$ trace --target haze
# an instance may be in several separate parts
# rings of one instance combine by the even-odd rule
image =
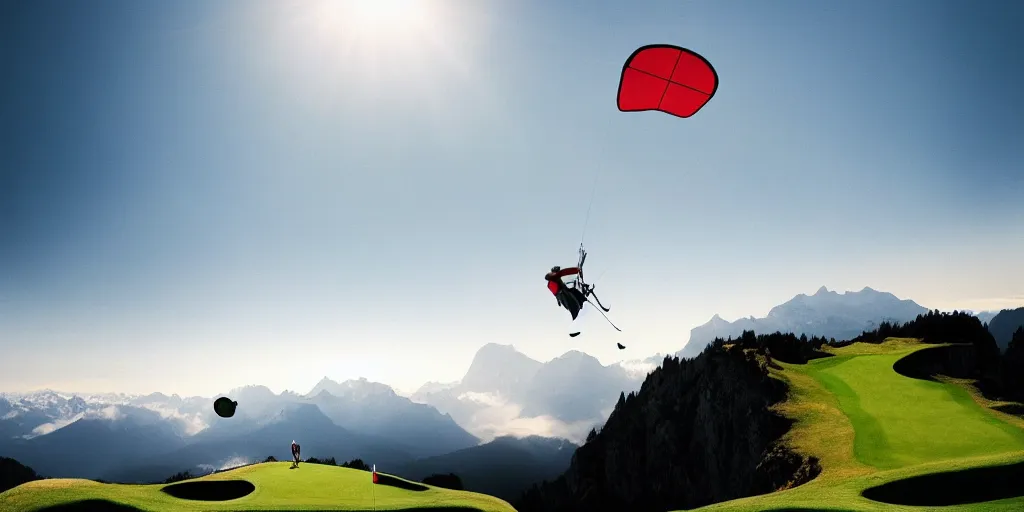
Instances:
[[[414,9],[349,15],[321,2],[4,2],[0,16],[0,322],[0,388],[213,394],[252,382],[305,392],[325,375],[338,380],[363,377],[405,389],[461,378],[476,350],[486,342],[506,343],[542,361],[577,348],[608,362],[680,350],[690,330],[718,313],[727,319],[764,314],[774,305],[823,285],[839,291],[874,287],[932,308],[985,310],[1024,305],[1024,177],[1024,114],[1023,10],[1018,2],[874,1],[712,1],[584,2],[423,2]],[[680,44],[707,56],[722,78],[716,97],[693,118],[616,111],[615,94],[622,63],[637,46],[661,42]],[[567,316],[546,290],[541,276],[553,265],[572,266],[585,227],[589,274],[623,334],[597,322],[579,338],[566,337]]]

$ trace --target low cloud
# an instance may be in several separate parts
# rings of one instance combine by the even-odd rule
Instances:
[[[109,405],[104,407],[93,409],[64,418],[59,418],[49,422],[39,425],[32,429],[31,433],[23,437],[27,439],[49,434],[57,430],[73,423],[81,419],[92,419],[115,420],[124,418],[124,414],[122,413],[117,405]]]
[[[24,436],[25,439],[29,439],[40,436],[49,434],[80,419],[84,416],[84,413],[80,413],[68,418],[60,419],[51,422],[45,423],[34,428],[29,435]]]
[[[243,466],[250,464],[254,462],[253,460],[247,457],[236,456],[226,460],[220,464],[219,471],[235,468]]]
[[[509,402],[500,395],[496,393],[466,392],[457,397],[459,400],[472,402],[489,407],[503,407]]]
[[[641,381],[652,371],[662,364],[665,356],[659,354],[642,360],[632,360],[619,362],[619,365],[626,371],[627,375],[630,379]]]
[[[119,406],[115,405],[110,405],[99,409],[87,412],[86,415],[87,418],[95,418],[109,420],[118,420],[125,417]]]
[[[505,399],[498,394],[490,393],[465,393],[459,397],[460,401],[471,402],[484,406],[471,413],[461,426],[474,435],[486,442],[502,436],[524,437],[532,435],[563,438],[578,444],[584,441],[591,428],[603,423],[610,411],[602,417],[571,423],[565,422],[551,416],[521,417],[523,406]]]
[[[203,418],[202,414],[196,413],[191,414],[182,412],[177,408],[157,403],[149,403],[139,406],[159,414],[162,419],[173,421],[182,433],[189,436],[194,435],[205,429],[209,426]]]
[[[502,433],[498,435],[510,435],[516,437],[524,437],[532,435],[567,439],[577,444],[582,444],[588,432],[597,425],[598,421],[586,420],[573,423],[567,423],[547,415],[530,418],[516,417],[494,431]]]
[[[211,473],[217,471],[222,471],[252,464],[257,461],[248,457],[238,456],[232,456],[220,462],[212,464],[198,464],[196,467],[200,469],[203,473]]]

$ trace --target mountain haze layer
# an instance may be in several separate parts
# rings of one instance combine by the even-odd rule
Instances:
[[[407,447],[407,451],[415,457],[426,457],[443,454],[478,445],[480,440],[459,426],[451,416],[440,412],[432,406],[414,402],[408,398],[397,395],[389,386],[364,379],[347,381],[341,385],[324,377],[305,399],[315,405],[336,424],[357,433],[370,434],[391,440]]]
[[[282,460],[288,457],[288,444],[294,439],[301,442],[304,456],[333,457],[340,460],[360,458],[391,466],[418,458],[443,454],[478,445],[480,441],[432,407],[397,395],[390,387],[362,379],[338,383],[324,377],[307,396],[288,391],[277,394],[262,385],[243,386],[224,394],[239,403],[235,416],[221,419],[212,411],[213,398],[197,397],[184,398],[158,393],[141,396],[114,394],[81,396],[53,391],[4,395],[0,400],[0,456],[12,457],[45,475],[139,482],[161,479],[186,469],[196,474],[264,459],[271,454]]]
[[[434,457],[421,459],[400,467],[395,472],[403,477],[419,481],[428,475],[454,473],[460,476],[466,490],[488,494],[507,500],[513,500],[533,484],[546,480],[553,479],[568,469],[572,455],[578,446],[564,439],[529,436],[520,438],[501,436],[485,444]]]
[[[487,440],[506,435],[520,436],[530,435],[561,438],[580,443],[588,431],[605,420],[620,393],[637,389],[646,373],[618,364],[603,365],[595,358],[582,352],[573,350],[545,363],[534,360],[516,350],[513,346],[490,343],[480,347],[462,381],[451,384],[428,383],[411,396],[414,401],[428,404],[449,415],[460,425],[478,437]],[[637,368],[654,369],[644,361],[637,364]]]

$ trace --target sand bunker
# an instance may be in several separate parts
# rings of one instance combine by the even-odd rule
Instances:
[[[985,502],[1024,496],[1024,462],[1014,464],[976,468],[923,475],[896,481],[867,489],[861,495],[868,499],[888,504],[912,506],[951,506]]]
[[[241,498],[253,492],[256,486],[246,480],[208,480],[186,482],[169,485],[163,488],[163,492],[180,499],[207,501],[226,501]]]
[[[53,506],[42,509],[38,512],[141,512],[138,508],[106,500],[98,499],[91,499]]]

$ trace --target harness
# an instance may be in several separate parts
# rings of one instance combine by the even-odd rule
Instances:
[[[606,312],[610,309],[603,306],[597,296],[593,294],[592,285],[587,284],[585,280],[583,271],[587,253],[582,244],[581,244],[578,251],[579,255],[579,259],[577,265],[579,271],[576,275],[576,277],[566,284],[567,289],[579,291],[586,302],[593,298],[597,305]]]

